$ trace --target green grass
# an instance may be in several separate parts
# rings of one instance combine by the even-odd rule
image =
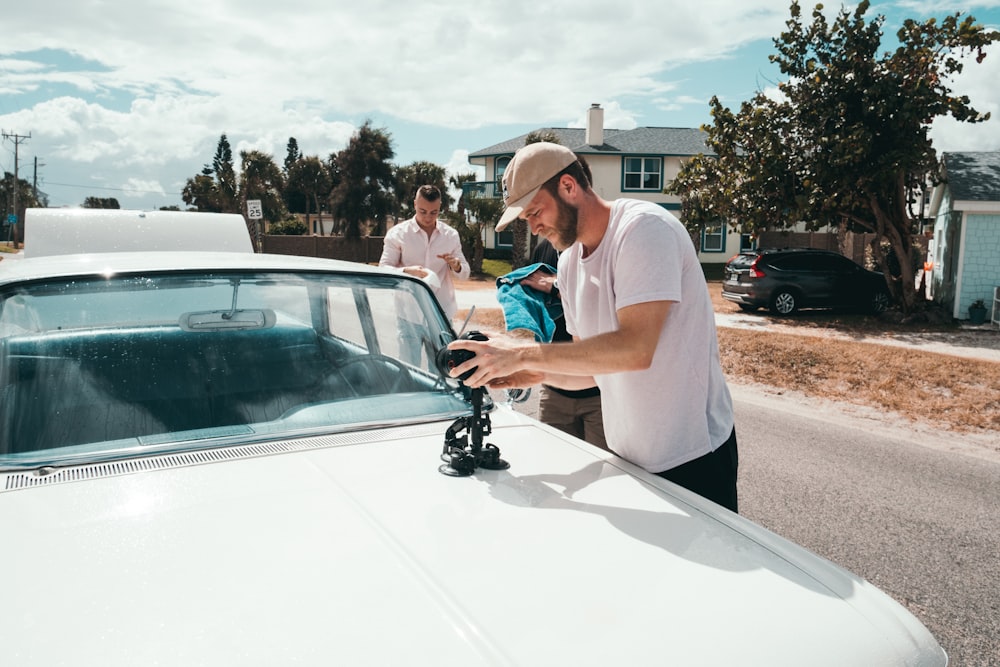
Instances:
[[[482,273],[485,275],[491,276],[495,278],[505,275],[512,270],[510,260],[483,259]]]

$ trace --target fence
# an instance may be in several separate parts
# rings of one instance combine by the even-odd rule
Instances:
[[[384,237],[362,237],[355,240],[337,236],[317,236],[265,235],[262,239],[262,248],[265,253],[303,256],[342,260],[370,264],[377,264],[382,254]]]
[[[865,265],[866,250],[875,238],[875,234],[847,232],[841,235],[825,232],[806,232],[768,231],[761,233],[758,238],[757,247],[762,249],[769,248],[814,248],[838,252],[852,259],[861,265]]]

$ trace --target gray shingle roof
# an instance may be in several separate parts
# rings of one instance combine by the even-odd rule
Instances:
[[[600,146],[590,146],[585,143],[585,130],[581,128],[541,128],[534,131],[540,133],[553,133],[559,139],[559,143],[580,154],[611,154],[688,156],[703,153],[711,155],[705,144],[706,133],[699,129],[691,128],[640,127],[632,130],[604,129],[604,144]],[[520,136],[471,153],[469,158],[480,158],[513,154],[519,148],[525,146],[525,140],[530,132]]]
[[[943,153],[943,159],[952,201],[1000,202],[1000,151],[992,152],[969,152]]]

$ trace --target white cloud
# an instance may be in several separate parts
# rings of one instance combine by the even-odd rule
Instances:
[[[964,57],[964,69],[952,82],[953,95],[968,95],[971,107],[982,113],[990,113],[992,118],[982,123],[959,122],[949,117],[938,118],[932,125],[931,136],[938,152],[951,151],[983,151],[1000,150],[1000,88],[996,85],[1000,78],[1000,45],[993,45],[982,63],[976,63],[973,56]]]
[[[128,178],[122,187],[124,197],[138,199],[145,198],[148,194],[153,194],[161,196],[166,196],[166,192],[160,183],[154,180],[146,180],[134,178]]]
[[[95,66],[67,83],[85,89],[127,90],[146,96],[175,95],[182,91],[218,96],[243,111],[298,102],[320,112],[356,115],[378,110],[404,120],[456,128],[538,119],[542,123],[576,114],[594,99],[656,94],[666,89],[656,76],[686,62],[720,57],[741,42],[772,34],[787,9],[767,0],[753,0],[736,5],[724,0],[707,0],[696,7],[683,3],[620,2],[612,13],[605,7],[565,11],[562,3],[481,3],[472,12],[466,2],[419,3],[396,1],[319,5],[311,2],[230,3],[111,2],[114,11],[102,12],[101,39],[93,38],[94,11],[84,3],[71,4],[42,21],[38,8],[12,16],[1,48],[13,53],[47,46],[75,53]],[[50,83],[51,72],[41,71],[38,83]]]
[[[640,125],[636,120],[636,113],[622,108],[619,102],[613,100],[605,104],[601,104],[604,111],[604,127],[613,129],[628,130],[634,129]],[[569,128],[586,128],[588,111],[585,111],[582,115],[567,124]]]
[[[125,188],[130,182],[162,184],[168,195],[176,192],[212,158],[220,134],[226,133],[235,151],[255,147],[282,161],[288,137],[295,136],[303,153],[325,157],[344,146],[356,127],[369,117],[380,118],[398,141],[394,123],[457,130],[511,126],[583,125],[583,114],[593,101],[605,107],[605,126],[625,129],[639,125],[677,125],[675,118],[698,115],[692,126],[702,122],[711,93],[737,104],[757,82],[741,82],[735,92],[720,80],[692,81],[683,71],[688,64],[733,63],[742,47],[769,39],[783,30],[789,5],[779,0],[705,0],[701,2],[622,0],[614,4],[520,1],[471,5],[464,0],[335,2],[242,0],[179,3],[174,0],[107,0],[97,3],[38,0],[5,15],[0,54],[0,126],[31,134],[30,150],[44,158],[50,182],[67,181],[76,174]],[[448,163],[450,170],[469,171],[456,156],[482,146],[448,145],[437,156],[398,154],[399,162],[426,159]]]
[[[449,161],[444,166],[448,176],[454,176],[472,173],[476,176],[475,180],[483,180],[485,177],[485,171],[484,167],[477,165],[472,165],[468,163],[469,150],[458,149],[453,152]]]

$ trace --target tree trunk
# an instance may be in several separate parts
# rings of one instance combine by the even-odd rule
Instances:
[[[910,220],[905,213],[905,207],[883,207],[873,196],[871,206],[876,222],[876,237],[873,248],[873,253],[879,265],[880,270],[885,274],[888,287],[894,299],[906,315],[915,311],[917,304],[917,296],[913,258],[913,247]],[[887,240],[895,255],[899,273],[898,277],[893,274],[887,258],[881,247],[881,239]],[[885,208],[895,209],[896,215],[902,215],[901,219],[892,219]]]
[[[477,223],[478,232],[477,232],[472,261],[470,267],[474,273],[482,273],[483,262],[484,258],[483,225],[481,223]]]
[[[526,222],[521,219],[517,219],[508,226],[513,235],[512,256],[511,261],[512,269],[516,269],[526,265],[528,256],[527,248],[528,246],[528,230]]]

